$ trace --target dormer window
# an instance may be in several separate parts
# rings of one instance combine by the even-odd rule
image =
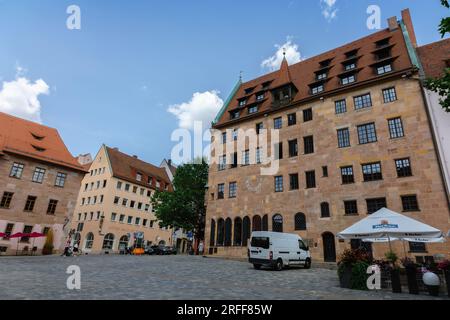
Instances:
[[[136,180],[140,182],[142,181],[142,174],[141,173],[137,173],[136,176]]]
[[[376,71],[377,75],[382,75],[386,73],[392,72],[393,71],[392,66],[391,64],[385,64],[387,65],[380,66],[376,68]]]
[[[351,63],[344,64],[344,68],[346,72],[347,71],[351,70],[356,69],[356,64],[355,62],[351,62]]]
[[[326,79],[328,75],[327,72],[323,72],[321,73],[317,73],[316,76],[316,80],[319,81],[324,80]]]
[[[390,38],[386,38],[381,40],[375,43],[377,48],[381,48],[389,45]]]
[[[257,95],[256,98],[258,101],[263,100],[265,96],[265,94],[263,93],[261,93]]]
[[[47,150],[46,149],[38,146],[32,145],[32,146],[35,150],[39,152],[43,152]]]
[[[342,78],[341,79],[341,83],[342,85],[346,85],[356,82],[356,75],[353,74]]]
[[[391,49],[389,48],[387,48],[377,52],[376,54],[376,58],[377,60],[381,60],[386,59],[391,57]]]
[[[254,91],[255,87],[253,87],[245,89],[245,94],[248,95],[252,93]]]
[[[358,51],[358,49],[356,49],[351,51],[350,51],[346,53],[345,52],[346,59],[349,59],[356,58]]]
[[[320,68],[324,68],[329,67],[332,59],[329,59],[325,60],[319,63],[320,64]]]
[[[246,99],[243,99],[239,101],[239,106],[241,107],[246,105],[247,101]]]
[[[45,136],[41,136],[33,133],[30,134],[32,135],[34,139],[41,141],[45,138]]]
[[[320,85],[318,85],[311,88],[311,93],[314,95],[318,94],[324,91],[324,85],[322,84]]]
[[[248,112],[249,114],[253,114],[258,112],[258,106],[252,106],[248,108]]]
[[[262,85],[263,90],[264,89],[268,89],[270,85],[272,82],[273,81],[266,81],[268,82],[264,82]]]
[[[235,112],[231,112],[231,118],[232,120],[237,119],[240,117],[240,112],[238,111],[233,111]]]
[[[296,88],[292,85],[287,85],[285,86],[277,89],[273,91],[272,90],[273,100],[273,105],[276,107],[290,103],[295,96],[297,92]]]

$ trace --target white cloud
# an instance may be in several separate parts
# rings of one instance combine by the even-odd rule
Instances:
[[[328,22],[330,22],[337,17],[337,14],[338,10],[336,7],[337,0],[320,0],[320,1],[322,8],[322,13],[325,18]]]
[[[17,77],[16,79],[10,82],[4,82],[0,94],[0,112],[6,113],[33,121],[41,123],[41,105],[38,97],[43,94],[48,95],[49,93],[49,87],[44,80],[40,79],[34,82],[34,83],[23,77]],[[18,75],[25,70],[17,68]]]
[[[219,92],[214,90],[212,91],[208,91],[201,93],[194,93],[190,101],[184,103],[173,105],[168,108],[168,111],[177,117],[179,121],[179,127],[186,129],[193,129],[195,120],[203,122],[203,128],[209,128],[215,117],[224,104],[223,100],[218,96]]]
[[[284,56],[285,51],[285,56],[287,60],[290,65],[302,61],[301,53],[299,51],[298,45],[292,42],[292,38],[288,37],[286,42],[282,45],[274,45],[277,49],[276,53],[272,56],[266,59],[261,63],[261,67],[266,68],[272,71],[278,70],[279,69]]]

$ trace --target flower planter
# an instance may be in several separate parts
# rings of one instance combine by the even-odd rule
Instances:
[[[352,270],[352,266],[345,266],[341,272],[339,274],[339,279],[341,288],[345,288],[349,289],[351,288]]]
[[[417,270],[415,266],[410,266],[412,267],[407,267],[406,270],[407,282],[410,295],[411,294],[419,294],[419,289],[417,279]]]
[[[392,269],[390,272],[391,277],[392,291],[394,293],[402,293],[400,278],[400,271],[397,269]]]

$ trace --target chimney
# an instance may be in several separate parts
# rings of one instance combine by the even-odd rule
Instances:
[[[388,21],[389,31],[393,31],[397,29],[398,28],[398,24],[397,17],[395,16],[388,19]]]
[[[417,40],[411,16],[410,11],[409,9],[406,9],[401,12],[403,23],[404,23],[409,35],[411,42],[415,49],[417,46]]]
[[[137,155],[133,155],[133,158],[138,159],[138,156]]]
[[[170,158],[168,161],[168,165],[171,166],[172,166],[172,161]]]

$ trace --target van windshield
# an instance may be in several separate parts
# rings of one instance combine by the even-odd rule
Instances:
[[[253,247],[257,247],[265,249],[269,249],[270,246],[269,239],[268,237],[253,237],[251,241],[251,246]]]

